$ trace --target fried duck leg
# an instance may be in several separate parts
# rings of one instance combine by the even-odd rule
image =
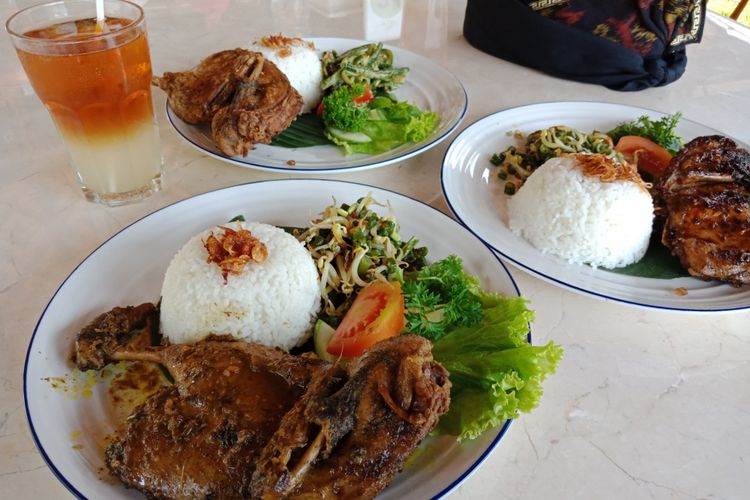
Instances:
[[[257,64],[248,77],[240,80],[237,84],[237,90],[231,102],[217,111],[211,122],[212,133],[214,141],[221,151],[228,156],[246,155],[255,143],[266,144],[270,143],[272,138],[290,126],[301,110],[303,102],[298,92],[292,87],[287,78],[272,62],[266,60],[262,65]]]
[[[166,92],[170,108],[184,121],[193,124],[206,124],[210,122],[215,112],[231,100],[236,90],[236,86],[258,60],[262,60],[261,54],[241,49],[233,49],[219,52],[211,55],[200,62],[198,66],[191,70],[180,72],[166,72],[160,77],[153,77],[152,83]]]
[[[254,468],[261,451],[278,427],[282,417],[302,395],[310,379],[328,365],[314,356],[292,356],[280,350],[255,344],[214,338],[192,345],[149,346],[141,339],[155,324],[158,312],[151,303],[135,307],[117,308],[102,315],[80,332],[76,344],[76,359],[81,369],[102,368],[108,363],[121,360],[153,362],[164,366],[175,381],[173,385],[161,388],[133,411],[105,451],[107,468],[128,487],[140,490],[150,498],[247,498]]]
[[[137,360],[163,364],[175,380],[173,385],[159,390],[129,416],[120,434],[106,449],[106,462],[110,471],[128,487],[138,489],[151,498],[372,498],[388,485],[410,455],[448,409],[450,385],[447,371],[432,358],[430,342],[419,336],[405,335],[380,342],[346,367],[325,363],[312,354],[293,356],[279,350],[249,343],[211,339],[194,344],[148,347],[137,341],[154,325],[157,310],[146,304],[133,308],[115,308],[82,330],[75,347],[78,366],[99,368],[115,360]]]
[[[346,369],[334,367],[311,383],[302,399],[288,412],[261,455],[252,480],[252,496],[258,498],[374,498],[403,467],[405,461],[448,409],[450,384],[447,371],[431,357],[431,343],[422,337],[405,335],[377,343]]]

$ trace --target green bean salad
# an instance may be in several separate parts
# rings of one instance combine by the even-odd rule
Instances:
[[[341,54],[334,51],[325,51],[322,56],[323,78],[321,85],[323,91],[344,84],[351,86],[358,84],[367,85],[374,92],[378,91],[389,92],[405,81],[409,69],[393,67],[394,56],[391,50],[383,47],[383,43],[372,43],[351,49]]]

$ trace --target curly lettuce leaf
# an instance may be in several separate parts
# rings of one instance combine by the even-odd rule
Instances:
[[[485,387],[475,386],[470,379],[462,382],[458,382],[458,377],[450,376],[454,385],[451,391],[451,404],[449,412],[440,419],[437,432],[458,436],[459,441],[466,439],[474,439],[480,436],[484,431],[501,426],[506,420],[516,417],[518,412],[518,399],[515,392],[524,386],[524,381],[515,373],[511,372],[506,374],[503,380]]]
[[[323,98],[323,104],[324,108],[322,120],[327,128],[335,128],[350,131],[359,131],[367,120],[368,112],[368,108],[366,105],[357,103],[356,98],[364,93],[365,89],[363,85],[357,84],[352,87],[348,86],[340,86]]]
[[[459,440],[474,439],[484,431],[502,424],[506,419],[518,417],[520,412],[529,412],[538,405],[543,392],[542,383],[547,376],[555,372],[563,353],[562,347],[551,342],[544,346],[532,346],[527,339],[529,321],[533,321],[533,314],[522,297],[506,298],[495,294],[481,293],[485,313],[481,323],[470,327],[459,326],[452,329],[433,344],[433,357],[449,370],[452,386],[450,411],[441,418],[438,428],[440,432],[457,435]]]

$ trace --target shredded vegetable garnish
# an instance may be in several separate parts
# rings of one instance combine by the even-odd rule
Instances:
[[[394,218],[390,206],[378,203],[368,194],[351,205],[345,204],[337,205],[336,200],[323,211],[320,218],[312,221],[309,228],[292,232],[299,241],[303,242],[315,261],[320,275],[320,289],[324,307],[324,314],[335,323],[345,314],[359,289],[376,280],[403,281],[403,272],[417,270],[425,264],[426,248],[416,246],[418,242],[413,238],[403,242],[399,234],[399,226]],[[371,205],[388,206],[388,215],[380,216],[371,209]]]
[[[535,169],[551,158],[573,153],[596,153],[603,154],[619,161],[621,157],[614,149],[613,143],[610,137],[604,133],[596,131],[588,134],[566,126],[555,126],[537,131],[524,138],[519,131],[515,135],[521,143],[520,147],[512,146],[501,152],[492,155],[490,162],[499,168],[497,176],[505,182],[505,193],[511,195],[516,192]]]

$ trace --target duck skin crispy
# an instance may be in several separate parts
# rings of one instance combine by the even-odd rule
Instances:
[[[151,397],[128,418],[122,436],[112,441],[106,450],[106,463],[109,470],[127,486],[138,489],[151,498],[205,498],[222,499],[247,498],[251,479],[258,456],[277,428],[282,417],[303,393],[307,382],[323,364],[312,357],[296,357],[257,344],[229,341],[206,341],[193,345],[174,345],[156,350],[130,353],[130,359],[154,361],[163,364],[175,380],[174,385],[162,389]]]
[[[159,317],[157,309],[152,303],[144,303],[137,306],[116,307],[111,310],[100,315],[82,329],[76,337],[74,356],[74,361],[80,370],[100,370],[114,361],[126,348],[135,349],[147,348],[152,345],[158,333],[158,325]]]
[[[211,122],[212,135],[215,143],[223,153],[229,156],[246,155],[255,143],[266,144],[270,143],[272,138],[287,128],[296,118],[302,107],[303,101],[300,95],[291,85],[284,73],[271,61],[263,60],[254,67],[252,73],[237,84],[237,89],[231,102],[217,111],[214,115]]]
[[[216,53],[206,58],[195,69],[175,73],[167,72],[162,76],[153,78],[153,84],[163,89],[167,94],[170,107],[183,120],[192,124],[210,124],[213,141],[221,152],[229,156],[246,155],[256,143],[269,144],[273,137],[289,127],[301,110],[303,103],[302,97],[292,86],[284,73],[272,62],[264,59],[262,54],[242,49],[235,49]]]
[[[450,385],[447,371],[432,358],[430,342],[419,336],[405,335],[383,341],[372,347],[346,369],[334,367],[311,382],[305,395],[284,417],[279,428],[261,454],[252,482],[252,496],[256,498],[374,498],[403,467],[406,460],[448,409]]]
[[[691,275],[708,280],[713,279],[726,281],[735,286],[750,284],[750,153],[736,145],[732,140],[721,136],[704,136],[690,141],[672,160],[660,183],[660,191],[666,210],[666,219],[661,240],[678,258]]]
[[[157,310],[144,304],[135,308],[118,308],[97,318],[93,324],[83,329],[76,344],[76,362],[81,369],[100,368],[110,362],[120,360],[146,361],[163,364],[174,380],[174,384],[160,389],[134,410],[105,451],[105,460],[109,471],[126,486],[143,492],[148,498],[188,498],[239,499],[248,497],[250,482],[258,456],[279,425],[282,417],[302,395],[308,382],[328,365],[314,356],[292,356],[280,350],[244,342],[213,339],[190,345],[172,345],[164,347],[143,347],[140,341],[133,345],[151,325],[147,314],[158,315]],[[93,356],[95,345],[106,351]],[[94,341],[95,331],[106,341]]]
[[[204,59],[194,69],[181,72],[166,72],[160,77],[153,77],[153,84],[167,93],[169,105],[176,115],[186,122],[193,124],[208,124],[219,109],[230,101],[234,95],[239,82],[243,80],[256,64],[263,59],[261,54],[242,49],[220,51]]]

